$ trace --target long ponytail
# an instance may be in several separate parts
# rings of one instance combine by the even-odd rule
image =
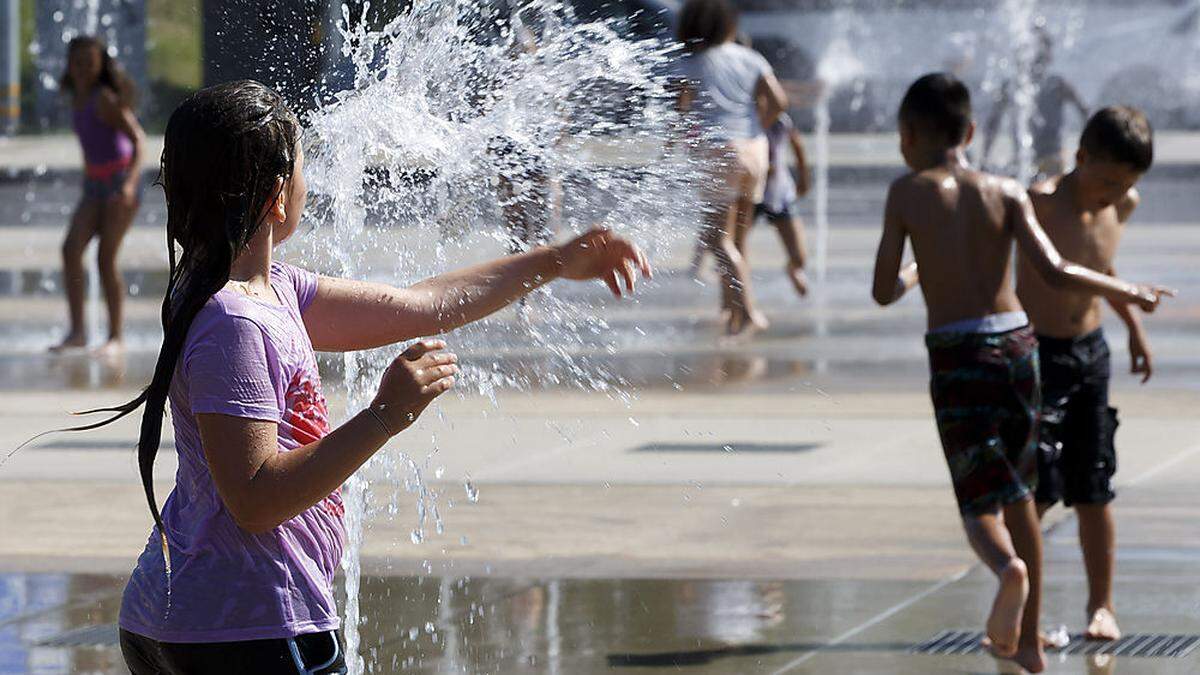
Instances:
[[[193,94],[174,111],[167,125],[158,183],[165,191],[167,206],[168,285],[160,313],[164,336],[151,381],[135,399],[117,406],[86,411],[80,414],[113,413],[104,420],[62,431],[87,431],[115,422],[144,406],[137,448],[139,472],[147,502],[161,539],[168,582],[170,573],[169,538],[154,494],[153,467],[160,446],[162,426],[171,383],[192,322],[211,297],[228,282],[232,262],[254,236],[266,216],[266,208],[292,176],[300,124],[277,93],[258,82],[243,80],[209,87]]]

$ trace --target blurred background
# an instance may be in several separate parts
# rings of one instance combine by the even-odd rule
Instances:
[[[564,231],[610,221],[653,251],[657,275],[632,302],[613,303],[600,288],[560,285],[532,302],[532,320],[509,311],[452,337],[473,379],[375,465],[367,531],[353,570],[362,576],[362,649],[369,672],[891,673],[992,672],[996,664],[977,653],[915,654],[913,649],[948,630],[974,630],[986,610],[991,582],[964,547],[928,402],[924,307],[916,294],[883,311],[868,296],[886,185],[905,170],[897,146],[895,111],[905,87],[924,71],[950,70],[970,84],[979,128],[971,156],[991,169],[1029,180],[1040,154],[1038,132],[1049,127],[1067,170],[1086,114],[1106,104],[1136,104],[1156,126],[1156,163],[1138,185],[1143,197],[1118,257],[1122,276],[1178,287],[1181,295],[1146,320],[1159,369],[1149,386],[1129,377],[1124,326],[1106,318],[1114,355],[1114,399],[1122,411],[1118,601],[1128,632],[1180,648],[1175,660],[1073,653],[1053,661],[1051,673],[1193,673],[1200,643],[1200,506],[1194,490],[1200,473],[1200,233],[1195,226],[1200,174],[1200,0],[738,0],[743,38],[773,63],[803,134],[814,190],[798,203],[809,241],[812,294],[801,300],[781,272],[786,262],[772,228],[756,226],[748,243],[754,287],[772,327],[749,342],[722,341],[714,274],[691,266],[699,217],[686,185],[691,167],[662,150],[670,107],[660,84],[680,54],[672,36],[681,0],[563,0],[576,23],[603,22],[604,31],[564,31],[520,82],[513,109],[534,118],[445,125],[421,106],[442,104],[477,50],[405,17],[417,6],[469,6],[468,0],[0,0],[0,455],[36,433],[72,422],[67,412],[127,400],[149,377],[161,337],[158,312],[165,283],[164,201],[154,181],[166,120],[176,104],[197,87],[246,76],[274,85],[306,119],[315,147],[353,149],[343,166],[333,152],[311,162],[309,219],[283,255],[319,270],[395,282],[502,253],[489,123],[520,131],[542,124],[582,137],[548,152],[563,170]],[[0,464],[0,673],[120,672],[114,624],[121,588],[149,527],[131,454],[137,423],[131,419],[94,434],[46,437]],[[81,190],[82,164],[60,83],[67,42],[81,34],[101,35],[139,88],[135,108],[148,134],[143,203],[120,255],[128,293],[126,351],[119,359],[46,353],[66,327],[59,246]],[[1078,628],[1084,583],[1072,519],[1059,509],[1049,517],[1047,626]],[[322,356],[326,392],[339,415],[372,387],[380,356]],[[156,473],[166,496],[176,464],[166,437]],[[93,275],[88,285],[92,338],[100,336],[102,308]],[[534,104],[540,95],[581,118],[568,125]],[[636,55],[636,77],[620,78],[602,67]]]
[[[1,55],[6,62],[4,87],[19,86],[18,107],[5,106],[8,133],[33,133],[65,129],[56,76],[64,67],[66,43],[77,34],[101,34],[142,91],[139,110],[149,129],[160,129],[180,97],[200,86],[243,76],[272,82],[301,107],[349,83],[348,65],[341,55],[341,34],[335,26],[345,15],[355,23],[382,26],[408,8],[408,0],[369,3],[272,0],[254,3],[231,0],[5,0]],[[1006,11],[1023,12],[1022,3],[968,0],[741,0],[742,26],[755,45],[798,92],[820,79],[817,67],[824,55],[844,42],[855,46],[848,58],[858,61],[858,72],[840,74],[854,84],[834,94],[830,106],[834,131],[880,131],[894,128],[894,104],[911,79],[913,61],[938,63],[988,92],[992,71],[1003,67],[992,43],[1007,40],[1011,27],[992,21]],[[1121,100],[1144,108],[1159,129],[1195,129],[1200,123],[1196,76],[1182,65],[1192,63],[1200,49],[1200,9],[1193,0],[1147,0],[1133,4],[1106,0],[1079,0],[1037,4],[1035,20],[1048,32],[1055,69],[1069,75],[1086,100]],[[568,0],[581,18],[618,18],[633,35],[668,38],[680,0]],[[799,109],[811,100],[802,94],[794,101]],[[1121,57],[1097,60],[1099,54]]]

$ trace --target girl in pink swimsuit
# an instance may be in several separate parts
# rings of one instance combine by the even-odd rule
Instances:
[[[123,312],[125,285],[116,263],[120,245],[132,221],[140,200],[140,166],[144,145],[144,133],[131,108],[133,88],[109,53],[103,42],[93,37],[84,36],[73,39],[68,46],[68,67],[62,78],[62,89],[71,95],[73,129],[80,140],[85,164],[82,197],[75,211],[62,247],[64,285],[69,306],[70,328],[65,338],[50,351],[87,347],[87,337],[84,318],[85,275],[82,256],[89,242],[98,237],[98,263],[100,280],[108,310],[109,338],[100,349],[105,352],[119,351],[122,344]]]

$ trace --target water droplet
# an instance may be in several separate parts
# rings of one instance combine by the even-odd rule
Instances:
[[[464,483],[467,499],[472,503],[478,502],[479,496],[479,492],[475,485],[468,478]]]

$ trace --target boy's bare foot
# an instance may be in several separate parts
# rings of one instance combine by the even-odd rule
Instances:
[[[755,310],[748,311],[743,309],[731,311],[727,317],[726,334],[727,338],[747,338],[758,332],[764,331],[769,327],[769,323],[763,314]]]
[[[85,335],[72,333],[66,336],[62,342],[49,348],[49,352],[54,353],[61,353],[86,348],[87,344],[87,339]]]
[[[1111,641],[1120,639],[1121,633],[1113,612],[1107,608],[1101,607],[1092,612],[1084,635],[1088,640]]]
[[[789,278],[798,294],[803,297],[807,296],[809,289],[807,276],[801,267],[794,266],[789,264],[786,271]]]
[[[1045,654],[1040,641],[1036,641],[1031,645],[1025,645],[1018,649],[1011,659],[1026,671],[1032,673],[1039,673],[1044,671],[1046,666]]]
[[[1030,646],[1022,646],[1016,651],[1008,655],[999,654],[990,640],[985,637],[981,646],[995,658],[1006,661],[1010,661],[1018,665],[1021,673],[1028,672],[1035,673],[1042,672],[1045,668],[1045,655],[1044,650],[1045,644],[1040,635],[1037,645]],[[1006,669],[1001,672],[1008,672]]]
[[[1017,652],[1024,607],[1029,591],[1028,573],[1024,562],[1014,557],[999,574],[999,587],[986,626],[986,633],[991,653],[1002,658],[1010,658]]]

